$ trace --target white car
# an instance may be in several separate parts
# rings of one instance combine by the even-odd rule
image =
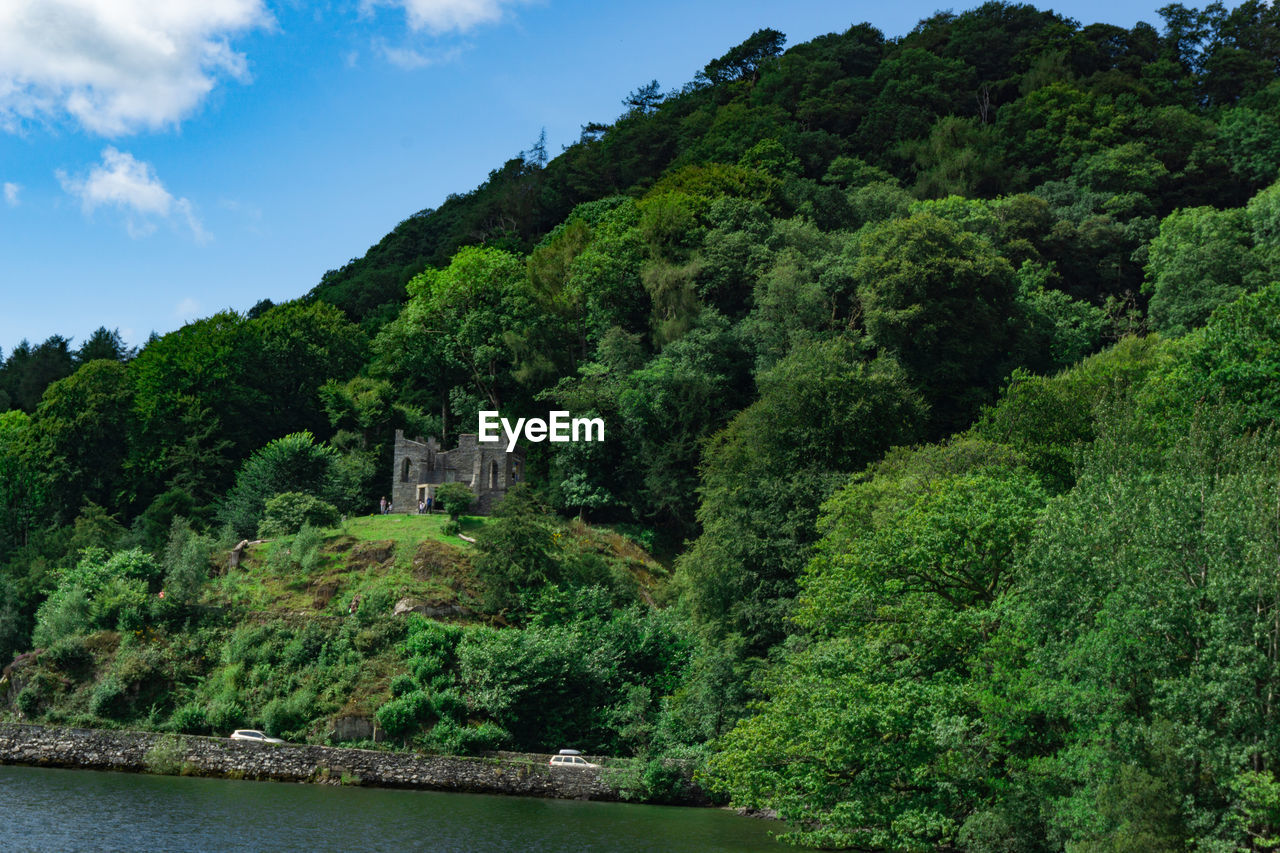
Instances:
[[[600,766],[587,761],[579,755],[563,753],[556,755],[550,759],[549,764],[552,767],[566,767],[578,769],[597,768]]]
[[[265,733],[257,730],[252,730],[243,729],[236,730],[230,735],[230,739],[235,740],[253,741],[261,743],[284,743],[282,739],[268,737]]]

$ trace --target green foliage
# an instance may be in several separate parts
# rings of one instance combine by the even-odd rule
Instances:
[[[632,610],[607,611],[587,609],[558,624],[536,624],[523,630],[478,628],[469,631],[458,645],[458,673],[470,713],[482,715],[508,733],[516,749],[545,752],[568,746],[604,754],[625,754],[645,745],[645,731],[659,713],[658,697],[669,691],[679,679],[686,657],[686,646],[669,619],[662,614]]]
[[[464,483],[445,483],[436,490],[436,503],[455,523],[459,517],[469,509],[476,500],[476,496]]]
[[[264,514],[267,501],[283,493],[303,493],[321,500],[331,495],[335,484],[333,475],[339,454],[323,444],[317,444],[310,433],[302,432],[289,435],[271,442],[255,453],[241,468],[236,478],[236,484],[228,493],[219,511],[220,519],[231,526],[236,535],[247,538],[255,534]]]
[[[430,696],[422,690],[415,690],[393,699],[380,707],[375,715],[378,725],[392,738],[402,738],[414,731],[424,723],[429,721],[433,714],[433,709]]]
[[[1216,307],[1235,301],[1243,292],[1257,288],[1259,272],[1245,210],[1220,210],[1203,207],[1176,211],[1162,221],[1159,233],[1149,247],[1147,271],[1152,297],[1150,307],[1151,324],[1156,330],[1169,335],[1180,335],[1203,324]]]
[[[58,473],[47,484],[52,505],[68,520],[83,502],[93,502],[114,511],[123,505],[124,469],[129,444],[121,439],[128,433],[134,389],[132,374],[126,366],[118,362],[101,360],[87,363],[72,375],[53,384],[45,392],[31,420],[32,438],[46,471]]]
[[[783,35],[762,29],[667,95],[653,81],[626,98],[625,113],[549,159],[544,140],[493,171],[479,187],[405,220],[363,258],[327,274],[309,299],[198,319],[131,352],[104,326],[75,351],[65,337],[15,346],[0,366],[0,660],[37,645],[14,701],[23,714],[220,735],[245,724],[315,742],[335,715],[371,714],[404,744],[452,752],[573,747],[638,756],[627,790],[664,798],[710,755],[708,783],[738,802],[780,808],[806,843],[899,849],[1042,850],[1267,849],[1277,837],[1274,600],[1280,221],[1274,7],[1162,8],[1163,29],[1090,24],[1002,2],[934,15],[897,40],[862,24],[782,51]],[[322,551],[318,525],[367,509],[382,488],[394,430],[450,436],[470,432],[479,409],[536,417],[548,402],[607,422],[607,443],[527,447],[527,469],[474,548],[439,561],[416,538],[451,539],[473,497],[458,483],[440,490],[450,525],[392,517],[350,520],[346,534],[395,541],[396,561],[348,572],[345,539]],[[430,603],[482,604],[522,627],[466,628],[389,615],[410,588]],[[216,515],[228,547],[258,531],[277,537],[242,569],[212,581],[208,528]],[[599,531],[555,518],[547,506],[646,533],[662,564]]]
[[[97,628],[132,630],[142,625],[150,606],[149,587],[159,581],[162,569],[155,559],[137,549],[117,552],[109,556],[100,549],[89,548],[85,551],[76,567],[60,573],[56,588],[38,609],[33,642],[39,646],[47,646],[65,637],[86,633]]]
[[[198,602],[202,591],[209,579],[211,564],[211,554],[215,544],[209,537],[196,534],[182,518],[174,518],[163,556],[163,562],[166,569],[164,580],[165,593],[169,600],[182,604],[193,604]]]
[[[308,494],[297,492],[284,492],[268,499],[264,504],[263,518],[258,528],[258,536],[262,538],[280,537],[295,534],[304,526],[321,527],[337,526],[341,514],[334,505]]]
[[[563,534],[555,518],[534,492],[525,485],[521,484],[510,490],[495,512],[494,516],[477,537],[477,554],[474,564],[477,575],[485,584],[486,593],[485,605],[492,613],[518,605],[520,594],[531,592],[562,579],[564,557],[561,541]]]
[[[795,617],[806,638],[770,675],[756,715],[738,724],[723,740],[709,767],[711,783],[741,805],[776,808],[796,828],[791,839],[826,846],[868,845],[899,848],[943,844],[954,838],[961,819],[990,781],[969,753],[976,731],[976,700],[966,684],[969,657],[983,645],[989,604],[1009,585],[1009,565],[1026,546],[1046,497],[1033,476],[988,453],[986,460],[959,447],[954,451],[901,455],[866,480],[846,487],[824,506],[824,536],[805,578]],[[913,780],[910,787],[893,784],[904,773]]]
[[[207,711],[203,706],[195,703],[189,703],[175,709],[170,718],[168,725],[173,731],[183,734],[195,734],[199,735],[208,734],[211,728]]]
[[[172,735],[164,735],[156,740],[154,744],[145,754],[143,760],[148,772],[159,775],[180,775],[188,765],[185,761],[187,746],[183,738]]]
[[[918,214],[863,231],[852,270],[870,342],[898,359],[913,380],[924,389],[935,425],[953,429],[965,423],[1003,374],[1012,330],[1008,320],[1013,313],[1016,284],[1012,267],[985,242],[930,214]]]
[[[703,472],[699,517],[704,531],[676,567],[686,602],[701,619],[766,646],[779,638],[787,605],[795,592],[795,581],[817,536],[815,526],[818,506],[847,475],[869,463],[890,446],[917,436],[926,411],[895,360],[882,356],[868,364],[855,341],[838,339],[798,348],[758,379],[762,397],[738,415],[710,446]]]

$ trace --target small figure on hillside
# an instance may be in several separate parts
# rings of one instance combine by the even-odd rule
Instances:
[[[418,505],[418,514],[425,514],[426,508],[426,504],[424,500],[420,499]]]
[[[360,595],[356,595],[352,600],[349,606],[349,615],[354,614],[359,607],[361,599]]]
[[[433,513],[433,498],[429,496],[426,501],[426,507],[428,515]]]
[[[380,505],[380,514],[387,514],[388,510],[388,503],[385,496],[381,498]]]

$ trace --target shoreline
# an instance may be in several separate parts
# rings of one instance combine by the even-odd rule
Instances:
[[[356,786],[581,800],[624,801],[619,791],[605,781],[607,773],[590,769],[552,768],[546,763],[549,757],[533,754],[505,754],[499,757],[442,756],[330,746],[256,743],[208,736],[164,734],[136,731],[61,727],[19,723],[0,723],[0,764],[269,781]],[[691,799],[679,805],[704,805]]]

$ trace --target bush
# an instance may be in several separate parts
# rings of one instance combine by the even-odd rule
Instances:
[[[19,711],[26,717],[33,717],[37,716],[40,706],[40,695],[38,690],[31,686],[27,686],[18,693],[15,701]]]
[[[320,564],[322,539],[318,530],[305,524],[293,539],[281,540],[273,543],[268,559],[268,563],[272,570],[279,573],[287,573],[298,572],[304,575],[312,573]]]
[[[417,689],[418,684],[413,675],[402,674],[394,677],[390,683],[390,687],[393,697],[397,698],[402,696]]]
[[[464,632],[460,627],[430,620],[416,614],[408,621],[407,628],[408,635],[404,644],[405,651],[414,656],[423,656],[444,659],[451,659]]]
[[[263,710],[263,722],[267,733],[273,736],[281,736],[287,733],[293,734],[305,728],[315,715],[315,694],[308,690],[299,690],[287,698],[276,698],[269,702]]]
[[[468,487],[461,483],[445,483],[436,490],[436,502],[454,521],[474,503],[476,496]]]
[[[430,697],[424,691],[416,690],[402,696],[391,700],[380,707],[374,716],[378,724],[390,737],[404,737],[411,733],[428,720],[433,711]]]
[[[276,495],[289,492],[300,492],[329,498],[333,490],[338,453],[326,445],[316,443],[311,433],[302,432],[285,436],[269,443],[247,460],[238,472],[235,485],[228,493],[219,511],[220,520],[230,525],[236,536],[246,538],[254,534],[262,520],[267,500]]]
[[[497,749],[507,744],[510,740],[510,734],[500,726],[491,722],[485,722],[475,726],[463,726],[451,720],[443,720],[432,729],[431,740],[436,749],[446,754],[463,755]]]
[[[129,710],[126,698],[126,692],[124,684],[115,675],[108,675],[100,681],[93,691],[89,703],[90,710],[95,716],[111,719],[118,719],[123,717]]]
[[[209,578],[210,556],[215,544],[210,538],[195,534],[186,519],[176,517],[172,522],[164,555],[166,571],[164,584],[167,598],[180,603],[195,603]]]
[[[263,518],[258,527],[258,535],[262,538],[273,538],[295,534],[308,525],[312,527],[333,527],[340,521],[340,514],[333,504],[301,492],[285,492],[276,495],[265,502]]]
[[[207,734],[210,730],[208,716],[204,707],[196,703],[189,703],[176,709],[169,719],[168,728],[175,732],[187,734]]]
[[[66,636],[59,640],[48,649],[47,658],[56,668],[64,672],[71,673],[82,672],[93,664],[93,656],[86,646],[83,638],[79,636]]]
[[[238,700],[226,698],[220,698],[210,705],[207,712],[207,719],[210,727],[215,734],[228,734],[235,729],[241,727],[246,717],[246,709]]]
[[[432,697],[432,705],[435,715],[442,720],[464,721],[466,717],[467,706],[465,701],[456,690],[448,689],[435,693]]]
[[[144,756],[144,763],[150,773],[161,775],[180,775],[189,765],[185,760],[186,745],[184,740],[174,735],[170,734],[160,737]]]
[[[85,590],[77,586],[67,588],[60,587],[39,607],[33,641],[36,646],[50,646],[65,637],[87,634],[92,628],[89,595]]]

